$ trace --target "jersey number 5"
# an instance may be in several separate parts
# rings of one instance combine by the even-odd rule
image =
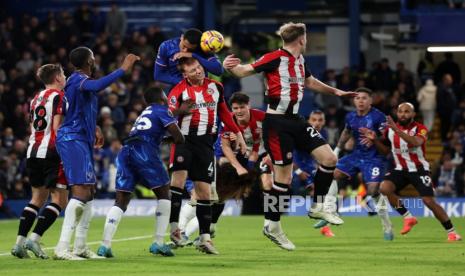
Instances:
[[[143,116],[151,114],[153,112],[150,110],[146,110],[144,111],[143,111],[136,121],[133,128],[130,130],[132,131],[136,129],[139,130],[146,130],[151,128],[152,127],[152,123],[149,118]]]

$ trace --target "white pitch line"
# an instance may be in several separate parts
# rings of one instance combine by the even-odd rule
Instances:
[[[112,240],[112,244],[114,242],[118,242],[136,240],[140,240],[150,238],[154,236],[152,235],[147,235],[143,236],[138,236],[126,238]],[[87,243],[88,245],[92,245],[101,243],[101,241],[95,241]],[[11,254],[10,252],[6,252],[4,253],[0,253],[0,256],[10,256]],[[51,250],[55,248],[56,247],[46,247],[48,248],[43,248],[43,250]]]

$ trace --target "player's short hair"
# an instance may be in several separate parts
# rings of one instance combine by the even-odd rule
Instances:
[[[198,29],[194,28],[190,28],[183,33],[183,38],[187,40],[190,44],[197,45],[197,47],[200,43],[200,41],[202,34],[202,32]]]
[[[144,99],[147,104],[158,103],[162,101],[163,93],[164,93],[162,89],[158,87],[150,87],[144,91]]]
[[[71,51],[69,55],[69,59],[72,65],[77,68],[82,68],[87,62],[92,54],[92,51],[88,48],[83,46],[75,48]]]
[[[229,101],[230,105],[234,104],[232,103],[241,104],[249,104],[250,100],[250,97],[247,95],[241,92],[236,92],[235,94],[234,92]]]
[[[294,41],[301,36],[306,34],[306,27],[304,23],[298,23],[291,22],[283,24],[280,28],[279,27],[278,33],[284,42],[285,43],[289,43]]]
[[[365,87],[360,87],[356,89],[355,92],[365,93],[369,95],[370,97],[373,93],[374,92],[370,89]]]
[[[179,59],[177,66],[178,71],[181,71],[179,72],[184,73],[184,65],[190,65],[197,61],[198,60],[192,57],[183,57]]]
[[[42,66],[37,70],[37,76],[45,85],[52,84],[54,81],[55,77],[63,72],[63,68],[58,64],[46,64]]]
[[[311,112],[310,115],[310,116],[315,115],[319,115],[323,117],[323,119],[325,119],[325,115],[323,111],[319,110],[315,110]]]

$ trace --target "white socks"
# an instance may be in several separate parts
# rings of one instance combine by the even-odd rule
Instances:
[[[194,218],[196,217],[196,208],[195,204],[193,207],[190,203],[188,203],[181,207],[179,221],[179,225],[178,225],[181,231],[186,231],[186,227],[189,222]]]
[[[119,223],[124,213],[122,209],[117,206],[113,206],[110,210],[107,215],[105,224],[104,228],[102,245],[103,245],[107,248],[111,248],[111,242],[116,231]]]
[[[22,246],[23,246],[24,243],[26,239],[26,237],[19,235],[17,237],[16,244]]]
[[[167,230],[169,222],[170,215],[171,209],[171,200],[163,199],[159,200],[158,201],[158,205],[156,211],[156,222],[155,231],[156,229],[154,242],[155,242],[159,245],[163,245],[164,241],[165,234]]]
[[[76,227],[77,222],[81,219],[86,204],[74,198],[72,198],[69,202],[66,208],[65,213],[62,229],[60,237],[58,244],[56,248],[56,252],[68,251],[72,235]]]
[[[380,217],[384,232],[391,232],[392,230],[392,223],[389,217],[388,209],[388,205],[389,203],[387,197],[383,195],[379,195],[379,196],[373,198],[376,203],[378,215]]]
[[[197,232],[199,227],[198,219],[195,215],[188,223],[185,229],[185,234],[189,237],[193,234]]]
[[[86,247],[87,235],[90,224],[90,222],[92,218],[92,209],[93,201],[91,200],[86,203],[83,210],[82,216],[76,228],[75,236],[74,249],[79,251],[85,249]]]
[[[336,180],[334,180],[332,181],[327,194],[325,197],[324,204],[324,210],[333,213],[337,212],[337,203],[338,189],[338,185]]]
[[[281,226],[280,221],[271,221],[270,219],[268,227],[269,231],[274,233],[278,233],[282,232],[282,230]]]

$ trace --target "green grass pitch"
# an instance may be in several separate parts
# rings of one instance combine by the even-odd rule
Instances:
[[[333,228],[336,238],[323,238],[318,231],[311,227],[314,222],[305,217],[283,217],[283,226],[288,236],[298,248],[293,252],[284,251],[273,244],[262,235],[262,218],[257,216],[244,216],[240,217],[224,217],[219,222],[217,236],[214,240],[215,245],[220,252],[218,256],[204,255],[190,247],[175,250],[176,256],[171,258],[151,255],[148,251],[152,239],[154,219],[149,217],[138,218],[130,217],[123,218],[115,238],[121,240],[135,237],[135,239],[115,242],[112,248],[116,257],[112,259],[80,261],[62,261],[31,259],[25,260],[15,259],[9,252],[15,240],[18,220],[0,221],[0,275],[58,275],[62,276],[75,275],[165,275],[169,274],[184,275],[273,275],[460,275],[465,275],[465,242],[447,243],[445,231],[434,218],[419,218],[419,224],[406,237],[398,234],[401,227],[401,217],[394,218],[396,236],[394,242],[387,242],[382,239],[379,217],[345,218],[345,225]],[[96,250],[102,234],[104,218],[94,218],[89,233],[89,240],[92,249]],[[62,220],[58,220],[46,234],[43,240],[44,247],[53,247],[57,241]],[[465,222],[463,218],[457,218],[453,220],[459,232],[465,236]],[[46,250],[51,255],[53,251]]]

